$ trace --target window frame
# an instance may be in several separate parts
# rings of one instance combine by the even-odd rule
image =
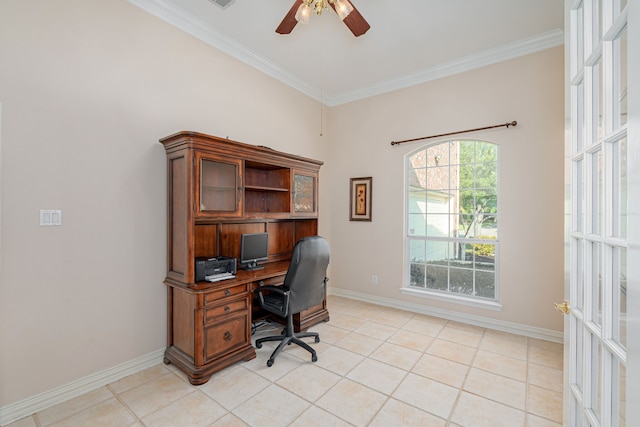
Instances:
[[[410,194],[412,189],[410,172],[415,169],[410,163],[410,158],[423,151],[425,152],[425,168],[429,167],[426,153],[431,149],[442,144],[450,144],[456,142],[473,142],[474,144],[481,143],[491,144],[496,150],[496,181],[495,185],[496,201],[496,215],[500,218],[500,148],[499,144],[489,141],[477,139],[451,139],[431,142],[407,153],[404,157],[404,225],[403,282],[400,292],[404,294],[498,311],[503,310],[500,301],[499,264],[499,246],[500,236],[499,231],[496,239],[490,241],[495,247],[495,253],[493,270],[494,278],[494,296],[491,298],[453,292],[449,290],[439,290],[411,286],[411,244],[416,241],[433,242],[446,242],[450,244],[478,244],[487,243],[486,239],[462,237],[451,235],[445,237],[439,236],[428,236],[426,232],[422,235],[410,234],[411,199]],[[451,284],[449,280],[452,266],[447,265],[447,287],[449,288]],[[474,177],[473,195],[475,199],[477,192],[477,182]],[[474,276],[477,271],[484,271],[476,268],[475,261],[471,269]],[[435,190],[427,185],[424,192],[428,194]],[[451,159],[447,157],[447,167],[461,163],[452,163]],[[449,183],[448,191],[460,190],[460,188],[455,188]],[[474,153],[473,166],[477,165],[485,162],[477,162]],[[449,216],[459,214],[459,209],[455,212],[448,211]],[[436,167],[445,165],[436,164]],[[496,229],[499,230],[499,221]],[[427,211],[424,214],[426,218]]]

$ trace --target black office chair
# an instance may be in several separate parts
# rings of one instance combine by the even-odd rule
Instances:
[[[293,325],[293,315],[321,303],[325,297],[325,289],[327,280],[326,272],[329,261],[329,247],[327,241],[318,235],[303,238],[297,242],[293,250],[291,262],[287,272],[282,286],[261,286],[254,291],[258,294],[260,306],[270,312],[286,319],[286,327],[282,335],[265,337],[256,340],[255,344],[257,348],[261,348],[263,342],[272,341],[281,341],[267,362],[267,366],[272,366],[275,358],[285,345],[294,343],[304,348],[312,354],[312,362],[318,361],[315,350],[299,338],[314,337],[316,343],[320,342],[319,334],[312,332],[295,333]]]

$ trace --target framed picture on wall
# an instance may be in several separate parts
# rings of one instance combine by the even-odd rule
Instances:
[[[350,178],[350,212],[349,221],[371,221],[372,219],[371,211],[372,205],[372,177],[363,177],[359,178]]]

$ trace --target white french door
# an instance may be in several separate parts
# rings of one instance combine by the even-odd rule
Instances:
[[[627,0],[575,0],[568,3],[570,114],[571,136],[567,149],[569,170],[567,231],[568,259],[568,319],[565,323],[569,337],[567,347],[568,392],[565,419],[570,426],[617,427],[626,426],[627,334],[627,267],[628,255],[627,202],[628,138],[627,129]]]

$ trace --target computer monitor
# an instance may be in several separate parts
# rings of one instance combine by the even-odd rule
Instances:
[[[242,268],[246,270],[255,270],[265,268],[257,264],[258,261],[264,261],[268,259],[268,233],[254,233],[250,234],[241,234],[240,263]]]

